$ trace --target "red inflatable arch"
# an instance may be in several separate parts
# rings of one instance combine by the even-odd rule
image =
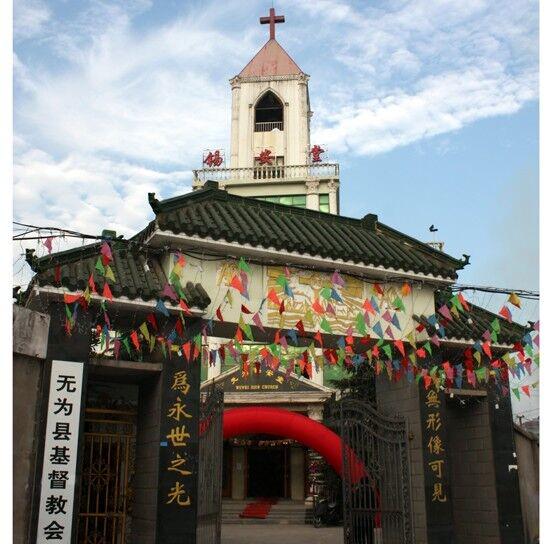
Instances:
[[[342,443],[339,436],[324,425],[299,414],[284,409],[267,407],[244,407],[224,410],[223,421],[223,433],[224,439],[250,434],[260,433],[278,436],[292,439],[318,452],[341,477],[343,469]],[[350,450],[350,474],[352,482],[356,483],[364,477],[368,475],[362,462]]]

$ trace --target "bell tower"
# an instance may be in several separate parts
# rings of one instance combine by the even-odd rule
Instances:
[[[309,77],[300,68],[275,38],[275,24],[285,22],[284,16],[275,14],[275,9],[271,7],[269,16],[260,18],[260,24],[269,24],[269,39],[238,75],[230,80],[232,95],[230,168],[211,167],[195,171],[194,188],[200,187],[207,179],[214,179],[230,193],[338,214],[339,210],[339,164],[324,162],[322,145],[310,145],[310,120],[312,115],[308,87]]]

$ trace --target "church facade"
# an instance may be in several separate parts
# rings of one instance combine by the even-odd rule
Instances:
[[[381,414],[402,417],[408,427],[404,462],[411,480],[404,483],[408,542],[436,544],[442,542],[521,543],[522,529],[506,368],[500,364],[529,330],[466,302],[452,290],[464,262],[383,224],[374,213],[355,219],[340,215],[338,163],[324,161],[322,143],[311,142],[308,77],[275,39],[275,22],[283,22],[270,10],[270,39],[230,83],[232,98],[231,149],[229,158],[213,148],[205,153],[202,167],[194,171],[193,192],[162,200],[148,195],[154,218],[128,241],[106,231],[99,242],[37,259],[30,251],[27,260],[36,273],[17,310],[23,330],[42,330],[43,349],[29,353],[29,341],[14,349],[18,373],[27,373],[35,415],[21,417],[22,449],[29,467],[17,499],[30,513],[18,521],[19,542],[45,542],[52,533],[64,542],[161,542],[202,541],[196,530],[205,481],[222,495],[226,503],[268,498],[311,507],[322,455],[298,439],[263,431],[226,437],[220,451],[221,475],[202,481],[200,443],[210,424],[198,408],[201,395],[223,390],[224,410],[277,408],[323,424],[326,403],[338,397],[335,381],[350,375],[360,363],[373,366],[376,386],[374,403]],[[73,445],[76,465],[66,471],[72,513],[56,514],[49,497],[65,496],[51,484],[63,480],[47,449],[62,447],[48,438],[63,386],[79,390],[79,437]],[[78,362],[84,370],[69,383],[59,361]],[[376,526],[382,542],[394,542],[381,524]]]

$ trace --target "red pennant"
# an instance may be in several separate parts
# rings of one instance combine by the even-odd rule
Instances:
[[[177,318],[175,325],[175,329],[177,333],[180,337],[183,337],[183,326],[182,322],[178,319]]]
[[[81,298],[81,296],[80,294],[72,295],[68,294],[64,294],[64,302],[67,304],[72,304]]]
[[[279,314],[281,314],[282,315],[285,310],[285,308],[284,301],[281,301],[281,303],[279,307]]]
[[[273,287],[268,293],[267,298],[277,306],[280,306],[281,302],[276,293]]]
[[[487,341],[483,343],[482,348],[486,355],[490,358],[492,358],[492,356],[490,346],[490,342]]]
[[[245,314],[249,314],[253,313],[244,305],[241,305],[241,312]]]
[[[374,289],[381,297],[384,293],[384,292],[381,286],[377,283],[375,283],[374,285]]]
[[[317,331],[315,335],[314,334],[314,339],[318,342],[321,347],[323,347],[323,343],[322,336],[320,332],[321,331]]]
[[[60,265],[56,265],[55,268],[55,273],[54,280],[57,285],[61,284],[61,267]]]
[[[301,336],[305,336],[305,332],[304,327],[302,320],[299,320],[296,324],[295,326],[298,330]]]
[[[470,309],[469,305],[462,293],[458,293],[458,295],[457,296],[464,309],[467,311],[471,310]]]
[[[323,313],[324,315],[325,311],[318,299],[315,299],[312,305],[312,309],[317,313],[322,315]]]
[[[405,351],[403,342],[400,340],[395,340],[394,343],[395,346],[399,351],[402,355],[404,358],[405,356]]]
[[[131,339],[134,346],[138,351],[140,350],[140,346],[138,338],[138,335],[136,331],[132,331],[130,334],[130,339]]]
[[[224,322],[223,316],[221,311],[221,307],[222,306],[218,307],[216,311],[216,316],[217,318],[220,322]]]
[[[182,309],[185,315],[191,316],[192,314],[188,306],[184,300],[182,299],[179,300],[179,305]]]
[[[235,338],[239,343],[242,343],[243,341],[243,333],[240,327],[237,327]]]
[[[108,299],[112,301],[113,300],[113,296],[108,283],[106,281],[104,284],[102,295],[103,297]]]
[[[230,286],[235,288],[236,289],[242,294],[244,290],[244,287],[241,280],[238,275],[234,275],[230,283]]]
[[[88,281],[88,285],[90,288],[92,292],[97,293],[96,288],[94,280],[93,274],[94,273],[90,274]]]
[[[365,299],[365,300],[362,307],[368,312],[374,315],[376,313],[374,308],[368,299]]]
[[[191,342],[189,341],[182,345],[182,347],[183,351],[188,362],[189,360],[190,362],[191,354]]]
[[[151,325],[155,331],[158,331],[158,326],[155,315],[151,313],[147,315],[146,319]]]
[[[521,386],[522,391],[529,397],[530,397],[529,386],[530,385],[523,385],[525,386]]]
[[[512,322],[512,316],[510,311],[506,305],[501,308],[501,309],[498,313],[507,320],[507,321]]]

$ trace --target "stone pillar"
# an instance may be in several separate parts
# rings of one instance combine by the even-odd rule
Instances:
[[[339,183],[333,180],[328,182],[329,196],[329,212],[332,214],[339,214],[338,189]]]
[[[300,447],[290,447],[290,495],[292,500],[304,501],[304,450]]]
[[[232,102],[231,133],[231,150],[230,165],[224,165],[224,167],[229,166],[232,168],[237,168],[241,166],[239,163],[239,123],[240,101],[240,92],[241,88],[239,78],[235,78],[231,80]]]
[[[306,181],[306,205],[307,209],[319,210],[319,181]]]
[[[233,447],[232,466],[232,483],[231,498],[241,500],[245,498],[245,470],[246,456],[245,447],[235,446]]]

